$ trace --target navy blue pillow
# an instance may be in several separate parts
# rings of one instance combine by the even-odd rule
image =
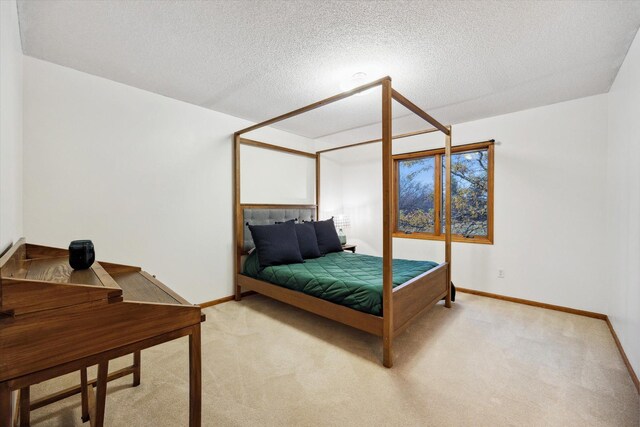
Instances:
[[[248,226],[250,230],[256,249],[261,269],[269,266],[294,263],[300,263],[304,262],[300,252],[294,223],[290,221],[281,224]]]
[[[332,252],[339,252],[343,251],[333,220],[333,218],[327,219],[329,220],[313,222],[315,230],[318,246],[320,251],[323,255]]]
[[[275,221],[275,224],[281,224],[285,222],[291,222],[296,223],[297,219],[296,217],[295,219],[291,219],[284,221]]]
[[[316,238],[315,228],[312,223],[302,223],[298,224],[295,224],[295,228],[297,236],[299,248],[302,256],[304,259],[317,258],[322,255],[318,246],[317,236]]]

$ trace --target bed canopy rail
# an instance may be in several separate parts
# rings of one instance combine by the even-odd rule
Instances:
[[[450,135],[450,128],[446,127],[440,123],[398,92],[392,89],[392,98],[411,111],[435,127],[439,130],[446,135]]]
[[[277,151],[285,152],[291,154],[312,158],[316,159],[316,154],[284,147],[279,146],[258,141],[244,138],[240,138],[240,142],[242,145],[246,145]]]
[[[383,340],[383,366],[390,368],[393,364],[393,337],[419,314],[445,297],[445,307],[451,308],[451,127],[443,125],[401,94],[392,88],[391,78],[388,76],[237,131],[234,136],[235,275],[235,298],[240,301],[242,286],[284,302],[380,336]],[[240,196],[240,147],[244,144],[315,159],[315,205],[304,206],[315,206],[317,220],[320,197],[320,165],[322,153],[377,142],[382,142],[382,197],[383,201],[382,316],[373,316],[297,292],[290,291],[271,284],[242,275],[241,267],[244,245],[244,209],[248,207],[280,207],[285,209],[299,205],[276,205],[242,204]],[[433,270],[427,272],[393,289],[393,228],[395,212],[394,204],[392,140],[439,131],[445,135],[445,194],[445,262]],[[382,134],[381,138],[318,151],[311,153],[244,138],[242,135],[336,102],[377,86],[381,86]],[[394,100],[430,124],[433,128],[393,136],[392,131],[392,104]],[[396,309],[399,315],[394,322]]]
[[[381,85],[383,81],[390,80],[390,77],[387,76],[367,84],[355,88],[324,99],[306,106],[281,115],[276,117],[256,124],[236,132],[236,136],[253,131],[296,116],[333,103]]]
[[[353,147],[383,142],[381,137],[376,139],[372,139],[356,143],[349,144],[326,149],[317,151],[316,154],[321,154]],[[436,128],[431,128],[423,130],[411,132],[395,135],[392,138],[393,140],[416,136],[436,132],[440,130]]]

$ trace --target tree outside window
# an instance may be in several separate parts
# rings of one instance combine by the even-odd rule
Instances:
[[[445,191],[446,175],[444,149],[440,149],[394,156],[396,179],[396,220],[394,236],[443,240],[445,232]],[[481,243],[493,243],[493,187],[493,142],[454,147],[451,156],[452,174],[451,191],[452,205],[451,225],[454,241],[467,241]]]

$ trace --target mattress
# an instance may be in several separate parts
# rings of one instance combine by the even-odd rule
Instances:
[[[267,267],[260,271],[257,254],[253,252],[246,260],[243,271],[244,275],[297,291],[373,315],[382,316],[382,258],[346,252],[331,253],[316,259],[308,259],[303,263]],[[393,287],[398,286],[415,277],[437,266],[436,262],[393,259]]]

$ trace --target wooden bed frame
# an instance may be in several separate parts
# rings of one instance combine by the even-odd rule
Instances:
[[[389,368],[393,366],[393,338],[406,327],[421,313],[445,297],[445,307],[451,308],[451,127],[443,125],[392,88],[389,76],[238,131],[234,134],[235,264],[235,299],[240,302],[244,288],[381,337],[383,341],[383,365]],[[316,209],[316,219],[318,219],[320,196],[320,162],[322,153],[355,146],[382,142],[383,244],[383,315],[379,316],[369,314],[260,280],[254,279],[241,274],[242,260],[244,254],[244,234],[243,213],[245,208],[284,209],[290,208],[311,207]],[[446,196],[445,201],[445,262],[393,289],[392,252],[392,237],[395,211],[393,204],[394,197],[393,178],[392,140],[437,131],[445,135]],[[247,133],[349,97],[378,86],[382,87],[382,138],[310,153],[240,137]],[[240,148],[242,144],[316,159],[316,204],[307,206],[280,204],[241,204]],[[392,136],[392,103],[393,99],[432,125],[433,129]]]

